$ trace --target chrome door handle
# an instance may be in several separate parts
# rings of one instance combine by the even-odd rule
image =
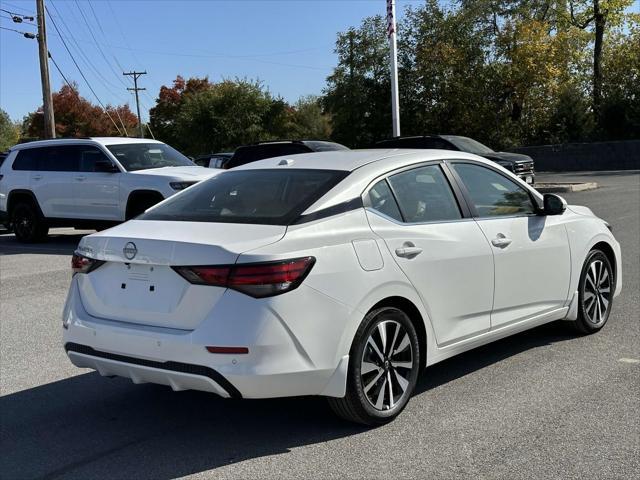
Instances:
[[[503,234],[499,233],[495,238],[491,240],[492,245],[499,248],[504,248],[508,246],[512,243],[512,239],[508,238]]]
[[[76,179],[74,180],[80,181],[84,181],[86,178],[86,176],[78,176],[74,177]]]
[[[423,251],[422,248],[407,245],[402,247],[395,250],[396,255],[400,257],[407,258],[412,258],[418,255]]]
[[[34,175],[33,174],[32,179],[37,180],[38,180],[42,179],[42,175]]]

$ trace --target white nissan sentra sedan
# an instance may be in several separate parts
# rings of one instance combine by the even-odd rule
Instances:
[[[392,419],[404,410],[423,368],[483,344],[554,320],[564,320],[585,334],[596,332],[608,321],[614,297],[621,291],[620,247],[606,223],[585,207],[569,206],[557,195],[542,196],[499,165],[468,153],[433,150],[378,150],[314,153],[268,159],[231,170],[189,188],[122,225],[83,238],[71,263],[74,274],[63,315],[64,347],[75,366],[93,368],[103,375],[128,377],[135,383],[149,382],[168,385],[175,390],[197,389],[236,399],[310,395],[326,396],[336,413],[349,420],[376,426]]]

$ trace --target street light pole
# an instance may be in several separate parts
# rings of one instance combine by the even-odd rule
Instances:
[[[48,57],[48,53],[46,33],[44,0],[36,0],[37,13],[39,58],[43,101],[44,125],[44,131],[43,135],[45,139],[56,137],[55,130],[55,124],[52,97],[49,75]]]

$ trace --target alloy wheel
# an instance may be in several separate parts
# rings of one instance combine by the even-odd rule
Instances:
[[[588,321],[594,325],[600,325],[606,321],[611,300],[611,274],[608,267],[602,260],[594,259],[590,264],[585,275],[583,299],[583,310]]]
[[[408,332],[400,323],[392,320],[386,320],[377,324],[370,333],[363,351],[360,373],[363,390],[368,401],[374,408],[381,411],[391,409],[400,402],[407,393],[412,371],[414,367],[412,342]]]
[[[35,222],[33,216],[26,212],[21,210],[14,218],[13,225],[14,230],[18,236],[26,238],[31,237],[35,229]]]

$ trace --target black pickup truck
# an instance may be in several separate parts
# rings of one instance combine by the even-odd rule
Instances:
[[[471,153],[484,157],[497,163],[514,173],[527,183],[531,185],[535,184],[535,175],[534,162],[532,158],[526,155],[506,152],[496,152],[479,142],[468,137],[449,135],[426,135],[422,136],[416,136],[396,137],[376,142],[372,148],[397,148],[420,149],[440,149],[460,151]]]

